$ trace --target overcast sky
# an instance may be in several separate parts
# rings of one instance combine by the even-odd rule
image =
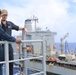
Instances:
[[[59,42],[61,37],[65,35],[68,31],[69,35],[69,37],[67,37],[68,42],[76,42],[76,0],[0,0],[0,9],[7,9],[9,13],[8,17],[8,21],[9,20],[13,22],[17,25],[22,25],[23,27],[24,23],[24,20],[33,16],[34,15],[38,17],[39,21],[39,24],[38,22],[37,26],[43,28],[41,29],[45,29],[47,27],[53,32],[57,32],[57,35],[55,37],[55,41],[58,42]],[[18,32],[13,32],[13,35],[17,35]]]

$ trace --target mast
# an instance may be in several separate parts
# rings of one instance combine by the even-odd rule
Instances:
[[[29,20],[36,22],[35,23],[35,32],[36,30],[37,27],[36,26],[37,21],[38,23],[38,18],[37,17],[33,15],[33,18]]]

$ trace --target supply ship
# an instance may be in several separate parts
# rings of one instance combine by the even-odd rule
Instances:
[[[60,39],[61,43],[60,45],[61,49],[57,51],[56,48],[55,41],[55,37],[57,34],[56,32],[52,32],[48,29],[46,27],[46,30],[41,30],[41,28],[37,27],[36,28],[36,23],[38,20],[39,19],[26,19],[25,22],[25,26],[28,30],[28,35],[23,36],[26,38],[23,40],[44,40],[45,42],[45,47],[44,45],[45,49],[45,52],[44,52],[46,56],[45,59],[45,65],[43,68],[43,62],[42,60],[44,59],[32,59],[28,60],[26,64],[27,64],[26,67],[28,66],[29,67],[32,69],[36,70],[41,71],[44,69],[45,70],[44,68],[46,68],[46,75],[76,75],[76,57],[74,52],[73,51],[69,52],[64,52],[64,42],[63,42],[66,38],[68,35],[68,33]],[[33,56],[33,57],[37,56],[41,56],[43,52],[42,51],[43,46],[42,43],[37,42],[37,43],[28,42],[27,44],[26,42],[26,48],[22,47],[26,50],[27,54],[26,57]],[[14,57],[15,59],[18,58],[20,59],[21,57],[24,58],[22,53],[20,53],[20,46],[16,44],[12,44],[14,49]],[[13,67],[17,68],[16,67],[20,68],[20,72],[23,72],[23,68],[24,70],[23,65],[24,67],[23,62],[20,61],[20,62],[13,63],[16,65]],[[32,21],[34,21],[35,23],[35,29],[33,32],[32,27]],[[17,38],[21,38],[20,39],[24,37],[20,34],[21,35],[17,36]],[[43,74],[30,74],[33,75],[45,75]],[[26,75],[24,74],[17,74],[20,75]]]

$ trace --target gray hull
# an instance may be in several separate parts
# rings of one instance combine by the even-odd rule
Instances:
[[[49,64],[51,65],[46,65],[46,70],[47,72],[56,74],[63,75],[76,75],[76,70],[69,69],[64,67],[56,66]],[[29,62],[28,63],[29,67],[40,70],[42,70],[42,63],[33,61]]]

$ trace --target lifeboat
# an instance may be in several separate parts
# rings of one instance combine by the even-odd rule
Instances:
[[[29,51],[27,52],[31,51],[31,47],[26,47],[26,51]],[[16,46],[16,50],[20,50],[20,47],[18,46]]]
[[[18,46],[16,46],[16,50],[20,50],[20,47]]]
[[[55,46],[54,44],[53,49],[56,49],[56,45]]]
[[[58,59],[51,56],[49,57],[49,61],[54,62],[58,61],[56,60]]]
[[[31,47],[26,47],[26,51],[31,51]]]

